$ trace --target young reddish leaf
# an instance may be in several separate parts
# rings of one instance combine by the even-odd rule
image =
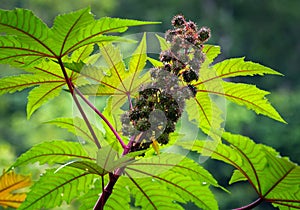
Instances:
[[[0,177],[0,206],[2,206],[5,208],[10,207],[14,208],[18,208],[25,199],[26,197],[26,193],[22,193],[14,192],[21,189],[22,189],[31,185],[31,180],[30,176],[25,176],[16,174],[13,172],[9,172],[7,173],[3,172],[3,173]]]

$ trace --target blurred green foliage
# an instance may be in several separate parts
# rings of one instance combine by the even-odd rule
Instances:
[[[285,77],[268,76],[264,78],[257,77],[251,78],[239,78],[236,82],[241,81],[256,84],[260,87],[271,92],[270,100],[288,123],[287,125],[276,122],[262,116],[258,116],[242,107],[229,103],[227,110],[226,129],[235,133],[246,135],[259,142],[269,145],[280,151],[283,156],[289,156],[291,160],[300,163],[300,88],[299,84],[300,78],[299,68],[300,64],[300,41],[298,37],[300,33],[300,0],[281,1],[277,0],[196,0],[182,1],[166,0],[162,1],[148,0],[83,0],[79,1],[71,0],[1,0],[0,9],[12,9],[18,7],[27,8],[34,11],[36,15],[40,17],[50,26],[56,15],[88,6],[91,6],[93,13],[98,17],[106,16],[138,19],[140,20],[161,21],[162,24],[131,29],[130,33],[146,31],[151,32],[163,32],[170,27],[170,21],[175,14],[179,13],[184,14],[187,19],[192,19],[200,26],[205,25],[210,27],[212,31],[212,38],[209,43],[221,45],[223,53],[219,60],[226,58],[246,56],[246,59],[261,63],[283,73]],[[9,166],[17,156],[38,142],[54,139],[76,139],[70,136],[65,131],[40,123],[60,116],[69,116],[73,113],[70,104],[71,99],[66,93],[34,114],[31,120],[27,121],[25,116],[26,98],[26,91],[12,95],[1,96],[0,103],[0,170]],[[225,209],[237,207],[255,199],[253,192],[248,185],[244,188],[234,186],[230,188],[232,195],[216,192],[220,205]],[[221,182],[225,186],[230,178],[229,167],[210,160],[204,164]],[[0,77],[15,74],[17,70],[1,65]],[[273,209],[267,205],[256,209]],[[243,200],[247,194],[248,200]]]

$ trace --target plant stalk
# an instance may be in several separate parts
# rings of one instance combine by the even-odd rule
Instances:
[[[72,82],[68,76],[65,68],[61,59],[62,58],[58,58],[58,62],[64,75],[64,77],[66,81],[67,85],[75,103],[85,122],[91,134],[98,149],[102,148],[101,147],[100,143],[89,121],[83,109],[78,100],[74,91],[74,86]]]
[[[79,95],[88,106],[107,124],[121,145],[123,149],[127,149],[127,146],[122,139],[111,123],[108,120],[92,103],[75,87],[74,88],[75,92]]]
[[[259,197],[258,199],[251,203],[245,206],[234,209],[232,210],[250,210],[254,208],[263,202],[263,198]]]

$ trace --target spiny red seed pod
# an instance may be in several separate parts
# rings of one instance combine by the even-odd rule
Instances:
[[[193,31],[197,31],[197,26],[194,22],[190,21],[189,20],[186,24],[186,25],[188,29],[192,29]]]
[[[202,27],[198,32],[198,36],[200,41],[203,42],[205,42],[210,38],[211,34],[210,29],[206,27]]]
[[[169,71],[167,72],[171,72],[172,68],[172,66],[168,63],[167,62],[164,66],[164,70]]]
[[[198,75],[192,70],[188,70],[184,72],[183,72],[182,76],[183,76],[184,81],[188,83],[194,80],[198,81],[196,80],[198,80]]]
[[[160,56],[160,60],[163,62],[170,62],[171,61],[173,56],[172,57],[172,52],[168,50],[166,51],[161,52]]]
[[[184,16],[182,15],[176,15],[172,20],[172,25],[177,28],[183,27],[186,21],[185,20]]]

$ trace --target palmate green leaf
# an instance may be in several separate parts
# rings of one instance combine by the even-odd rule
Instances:
[[[120,39],[119,37],[108,36],[104,36],[103,34],[115,32],[124,32],[131,26],[135,26],[151,24],[156,24],[159,22],[151,22],[113,18],[105,17],[95,21],[92,14],[90,12],[90,8],[86,8],[75,12],[59,16],[55,19],[54,24],[52,31],[56,36],[53,36],[53,40],[57,41],[60,47],[55,50],[60,56],[65,55],[83,46],[94,43],[101,42],[114,41]],[[60,52],[57,51],[60,50]]]
[[[151,24],[157,24],[157,22],[151,22],[112,18],[107,18],[107,17],[96,20],[90,12],[90,8],[87,8],[70,13],[58,16],[55,20],[52,28],[51,29],[31,12],[31,11],[23,9],[17,9],[9,11],[1,10],[0,13],[0,28],[2,35],[0,38],[0,47],[1,51],[0,58],[0,63],[5,63],[21,67],[34,64],[42,58],[51,58],[58,59],[67,56],[72,52],[82,47],[92,44],[104,42],[121,41],[127,41],[124,39],[120,39],[120,37],[110,36],[106,36],[105,34],[113,32],[122,32],[126,31],[128,27]]]
[[[44,23],[38,18],[30,11],[25,9],[15,9],[8,11],[4,10],[0,10],[0,30],[3,34],[0,38],[0,48],[1,50],[0,63],[8,63],[12,64],[16,62],[23,62],[30,63],[39,58],[44,57],[52,57],[52,52],[49,46],[45,43],[51,35],[50,31],[46,24]],[[26,56],[26,58],[20,57],[22,56]]]
[[[94,206],[99,197],[99,195],[102,191],[102,181],[101,179],[97,179],[94,183],[94,185],[89,191],[78,198],[81,204],[78,209],[79,210],[88,210],[93,209]],[[111,196],[112,196],[115,194],[113,193]]]
[[[116,183],[114,187],[113,192],[107,201],[104,207],[104,210],[114,210],[119,209],[126,210],[130,210],[130,194],[127,188],[126,187],[126,182],[123,177],[120,177]],[[79,210],[88,210],[93,209],[97,200],[98,200],[99,196],[102,191],[102,182],[99,178],[94,184],[94,188],[90,189],[87,193],[80,197],[79,200],[81,204],[79,208]],[[103,180],[107,181],[107,176],[105,176]]]
[[[27,107],[27,118],[29,119],[34,112],[44,104],[50,100],[58,96],[61,92],[62,88],[65,84],[65,80],[62,74],[58,69],[58,65],[53,62],[48,62],[44,61],[46,62],[42,62],[34,67],[34,70],[30,69],[25,69],[29,72],[35,71],[35,73],[25,74],[21,74],[16,76],[12,76],[6,77],[0,79],[0,95],[7,93],[12,93],[23,90],[30,87],[37,86],[29,92]],[[73,74],[72,78],[76,78],[76,74]],[[71,75],[70,71],[67,72]]]
[[[204,44],[203,51],[204,54],[205,52],[205,57],[209,64],[213,62],[216,57],[221,53],[221,50],[220,46],[214,45]]]
[[[273,148],[260,144],[256,144],[248,138],[243,136],[226,133],[223,137],[235,147],[235,149],[244,160],[244,165],[240,166],[247,174],[254,175],[246,177],[249,182],[256,183],[255,189],[262,198],[268,202],[271,202],[277,206],[282,206],[300,208],[300,196],[299,192],[300,182],[299,178],[300,176],[300,167],[288,159],[289,158],[281,157]],[[237,174],[234,181],[233,178],[230,182],[239,181]]]
[[[7,35],[13,35],[22,37],[25,41],[27,39],[32,41],[41,40],[43,41],[47,39],[49,31],[47,25],[34,15],[31,10],[16,8],[18,9],[10,10],[1,10],[0,13],[0,30],[1,32],[6,34]]]
[[[61,91],[61,87],[65,84],[48,84],[46,85],[41,85],[31,90],[28,96],[27,111],[27,118],[29,119],[34,112],[35,111],[44,104],[54,98],[58,96],[60,96],[59,95]]]
[[[94,179],[96,176],[85,171],[78,169],[70,167],[64,167],[57,171],[53,169],[46,170],[46,173],[42,175],[38,182],[35,183],[31,188],[24,203],[20,207],[19,209],[35,209],[52,208],[61,205],[63,201],[66,201],[68,205],[73,199],[77,197],[82,193],[86,193],[91,187],[93,185]]]
[[[35,145],[29,150],[21,155],[10,168],[14,168],[25,165],[30,164],[37,162],[42,165],[43,164],[47,164],[51,165],[68,162],[74,160],[92,160],[92,159],[83,148],[81,144],[77,142],[72,142],[61,140],[55,140],[57,141],[44,142],[40,144]]]
[[[91,174],[95,174],[101,176],[103,176],[109,172],[103,168],[102,168],[94,161],[95,162],[87,161],[75,161],[77,160],[70,162],[62,166],[61,168],[64,167],[71,167],[83,170],[84,171]],[[60,170],[59,168],[58,170]]]
[[[78,43],[79,40],[77,40],[79,36],[80,32],[84,27],[85,29],[88,24],[90,24],[94,22],[94,18],[92,14],[90,12],[90,8],[87,8],[66,14],[60,15],[55,18],[53,26],[51,30],[54,35],[55,33],[55,36],[53,36],[53,40],[56,44],[57,48],[55,51],[56,55],[61,55],[74,44]]]
[[[163,51],[167,50],[171,47],[170,43],[168,43],[165,39],[160,36],[159,37],[156,33],[156,36],[159,42],[161,51]]]
[[[104,210],[114,210],[116,209],[129,210],[131,209],[129,204],[130,202],[130,193],[127,187],[126,186],[126,178],[124,178],[123,176],[119,178],[115,186],[112,194],[109,198],[105,206],[104,205]]]
[[[196,97],[186,102],[187,110],[186,108],[188,114],[189,120],[201,128],[203,132],[207,134],[215,140],[220,140],[220,134],[223,130],[222,124],[224,120],[223,111],[225,109],[226,103],[224,99],[222,98],[217,99],[212,97],[207,90],[212,89],[219,93],[224,93],[224,90],[222,86],[222,81],[219,77],[211,81],[208,79],[216,76],[215,72],[208,66],[209,62],[207,62],[201,68],[199,77],[199,81],[208,81],[205,83],[197,82],[193,84],[197,88],[197,92]],[[214,56],[211,56],[212,60]],[[218,54],[216,52],[215,56]]]
[[[247,84],[226,82],[221,80],[219,76],[216,75],[212,68],[201,68],[202,73],[200,77],[200,82],[197,82],[194,84],[197,88],[197,92],[196,99],[199,107],[198,110],[203,110],[203,115],[208,117],[205,117],[207,122],[201,122],[205,125],[206,124],[210,126],[209,118],[212,115],[208,112],[214,108],[209,108],[209,106],[213,107],[214,102],[215,101],[211,100],[211,104],[206,107],[205,110],[203,103],[209,104],[209,103],[205,98],[210,94],[220,96],[232,101],[237,104],[245,106],[249,109],[254,110],[258,114],[262,114],[276,120],[281,122],[285,122],[272,105],[268,101],[265,96],[270,93],[259,89],[256,86]],[[214,109],[216,114],[214,118],[216,122],[222,122],[222,118],[218,117],[219,113],[216,109]],[[217,126],[213,126],[212,129],[218,128]],[[200,99],[204,98],[203,102]],[[222,104],[226,104],[223,101]],[[191,114],[190,117],[194,117]]]
[[[232,101],[237,104],[245,106],[249,109],[253,110],[258,114],[262,114],[281,122],[286,122],[282,118],[265,97],[269,92],[258,89],[256,86],[247,84],[235,83],[225,82],[220,83],[224,91],[219,91],[219,86],[216,90],[213,86],[206,86],[209,87],[204,89],[200,88],[197,90],[200,92],[205,92],[217,95],[227,97],[225,98]]]
[[[240,181],[248,180],[248,181],[255,190],[259,197],[267,202],[269,202],[282,207],[291,207],[300,208],[300,196],[299,191],[300,183],[299,179],[300,175],[300,167],[290,161],[286,158],[280,156],[273,148],[260,144],[255,144],[252,140],[247,137],[228,133],[224,133],[223,138],[230,143],[230,147],[221,143],[213,145],[214,143],[205,141],[201,141],[178,143],[185,148],[189,148],[202,154],[210,156],[215,159],[223,161],[234,166],[236,169],[233,174],[229,183],[231,184]]]
[[[20,67],[20,68],[36,64],[40,62],[43,57],[52,57],[46,50],[40,49],[35,45],[29,42],[24,41],[15,36],[0,36],[0,47],[1,51],[0,56],[0,63],[3,64],[9,64],[16,67]]]
[[[67,129],[68,131],[77,136],[82,138],[87,141],[93,142],[94,144],[94,139],[89,130],[85,122],[82,118],[76,117],[72,118],[59,118],[46,122],[47,123],[55,125],[61,128]],[[101,141],[103,140],[103,133],[94,125],[92,125],[92,127],[101,145],[105,145],[105,142]]]
[[[101,95],[99,96],[113,95],[113,107],[117,108],[122,106],[132,95],[136,94],[141,85],[147,82],[150,78],[149,73],[145,73],[141,78],[140,73],[146,65],[147,58],[146,51],[146,35],[144,35],[140,43],[132,55],[129,62],[129,67],[127,71],[120,50],[111,44],[104,44],[100,45],[100,50],[105,62],[106,66],[99,69],[92,69],[81,72],[81,74],[99,83],[95,85],[88,85],[80,87],[80,91],[84,94],[89,95]]]
[[[248,76],[259,75],[263,76],[265,74],[282,75],[282,74],[270,68],[264,66],[260,64],[249,61],[244,61],[244,57],[240,58],[235,58],[227,59],[214,65],[214,68],[219,78],[227,78],[239,76]]]
[[[22,75],[4,77],[0,79],[0,95],[8,93],[13,93],[17,91],[21,91],[25,89],[33,86],[40,85],[47,82],[47,80],[45,80],[45,75],[43,74],[20,74]],[[62,81],[58,81],[59,83]]]
[[[126,186],[129,190],[131,195],[134,197],[135,201],[134,205],[141,208],[146,210],[159,209],[184,209],[177,202],[185,203],[184,199],[180,196],[175,193],[171,193],[169,189],[165,186],[163,182],[155,181],[151,177],[145,178],[131,178],[130,174],[126,174],[130,177],[126,181]],[[122,179],[126,179],[123,176]]]
[[[198,207],[205,209],[218,209],[217,203],[208,187],[211,185],[219,187],[218,183],[212,176],[212,175],[199,165],[191,160],[177,154],[170,154],[164,153],[158,156],[149,158],[144,158],[127,166],[125,172],[129,179],[128,181],[129,188],[136,201],[135,205],[140,206],[144,209],[160,209],[165,207],[177,209],[183,209],[177,202],[184,203],[191,201],[195,203]]]

